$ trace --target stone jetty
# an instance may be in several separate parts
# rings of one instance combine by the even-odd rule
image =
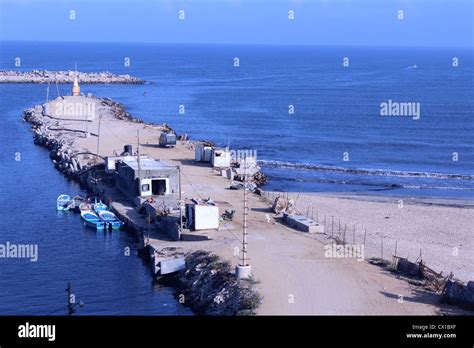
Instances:
[[[92,116],[95,117],[96,111],[100,110],[101,117],[121,120],[133,123],[143,123],[143,121],[135,118],[127,112],[125,110],[122,105],[107,98],[87,97],[81,97],[59,97],[50,104],[36,105],[35,107],[24,110],[23,119],[31,124],[34,137],[34,144],[50,149],[50,156],[56,168],[69,178],[77,179],[85,172],[89,169],[103,162],[102,158],[96,154],[92,153],[86,146],[82,147],[78,145],[76,141],[78,136],[88,137],[87,136],[97,137],[96,133],[72,127],[68,128],[64,122],[89,123],[93,122]],[[68,114],[68,108],[61,108],[64,117],[59,116],[56,111],[61,110],[54,105],[68,105],[68,98],[76,100],[73,105],[90,105],[91,117],[84,122],[80,121],[82,116]],[[83,106],[81,111],[88,111]],[[71,110],[76,113],[74,106]],[[79,99],[82,104],[77,104]]]
[[[0,71],[0,83],[47,83],[72,84],[76,76],[81,84],[143,84],[145,81],[127,74],[125,75],[117,75],[107,71],[103,72],[79,72],[70,70],[66,71],[52,71],[44,70],[22,71],[4,71]]]
[[[133,144],[136,140],[136,134],[140,130],[141,153],[155,156],[155,151],[164,151],[181,161],[183,157],[178,151],[172,152],[156,147],[160,133],[173,131],[165,124],[157,124],[145,123],[129,114],[122,105],[107,98],[80,95],[59,97],[46,103],[24,110],[24,120],[31,124],[35,144],[47,148],[55,167],[67,177],[77,182],[91,194],[100,196],[104,202],[109,202],[112,209],[125,223],[125,228],[137,237],[141,253],[153,266],[154,260],[146,256],[171,246],[186,253],[186,268],[169,279],[176,289],[176,297],[185,305],[191,308],[195,313],[205,315],[253,315],[261,300],[260,295],[252,289],[253,284],[251,280],[238,280],[231,270],[231,264],[213,253],[215,249],[222,245],[222,240],[204,238],[203,241],[187,241],[171,242],[166,234],[156,225],[150,225],[132,202],[121,195],[114,185],[110,185],[107,176],[104,172],[104,160],[106,156],[112,156],[123,151],[123,144]],[[183,189],[189,192],[188,185],[183,184]],[[156,277],[151,266],[152,278]],[[189,152],[184,146],[181,151]],[[187,140],[188,147],[193,144]],[[189,183],[195,188],[194,183]]]

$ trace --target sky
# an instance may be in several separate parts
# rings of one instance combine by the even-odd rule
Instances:
[[[0,0],[0,41],[28,40],[35,41],[118,42],[199,43],[309,45],[394,46],[463,47],[474,47],[474,0],[189,0],[185,1],[173,0]],[[294,11],[294,19],[289,19],[289,11]],[[180,10],[184,10],[184,19],[179,18]],[[403,19],[399,19],[399,11],[403,11]]]

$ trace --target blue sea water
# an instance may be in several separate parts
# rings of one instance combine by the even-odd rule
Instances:
[[[148,81],[147,85],[131,86],[83,86],[83,91],[110,97],[121,102],[135,115],[147,121],[168,123],[180,133],[187,133],[194,139],[209,139],[221,145],[256,150],[264,171],[271,178],[267,188],[277,190],[339,192],[471,198],[474,188],[473,51],[468,49],[332,47],[197,45],[3,43],[0,69],[15,69],[14,57],[22,58],[21,70],[42,69],[74,69],[76,61],[79,71],[109,71],[137,76]],[[380,103],[389,101],[420,103],[421,118],[380,116]],[[38,92],[38,99],[28,98],[32,105],[45,98],[45,86],[33,86]],[[60,93],[69,93],[70,86],[62,85]],[[459,60],[459,67],[452,67],[453,56]],[[349,58],[349,67],[343,67],[343,57]],[[234,67],[235,57],[239,58],[240,66]],[[294,114],[289,114],[289,104],[294,106]],[[184,105],[185,113],[179,114],[179,106]],[[21,90],[22,86],[7,86],[16,90]],[[124,64],[126,58],[130,58],[130,67]],[[458,160],[452,160],[456,152]]]
[[[209,139],[220,145],[257,150],[259,161],[269,178],[268,189],[275,190],[444,197],[472,199],[474,191],[473,51],[465,49],[261,46],[117,44],[30,43],[1,42],[0,47],[0,70],[73,70],[75,65],[82,71],[110,71],[114,73],[134,75],[147,81],[146,85],[82,85],[82,92],[111,98],[122,103],[134,116],[156,123],[166,122],[180,133],[187,133],[192,139]],[[136,245],[126,233],[100,234],[84,229],[77,215],[55,212],[55,199],[61,193],[76,193],[80,188],[63,178],[50,164],[47,151],[33,145],[29,126],[21,122],[22,110],[46,100],[46,85],[0,85],[2,121],[0,156],[2,178],[0,228],[2,241],[38,243],[41,262],[32,263],[21,260],[0,260],[0,314],[44,314],[61,307],[65,302],[66,281],[72,280],[77,297],[87,304],[77,312],[87,314],[189,314],[173,298],[170,288],[153,288],[148,270],[137,257],[123,257],[123,248]],[[380,104],[389,100],[420,103],[421,113],[419,120],[406,117],[380,117]],[[70,85],[58,85],[59,94],[70,94]],[[452,67],[453,56],[459,58],[459,68]],[[14,67],[16,57],[21,58],[21,67]],[[349,58],[349,67],[343,67],[343,57]],[[21,153],[21,161],[14,161],[16,152]],[[289,105],[294,105],[294,114],[288,113]],[[50,96],[55,97],[56,89],[52,86]],[[241,66],[233,66],[237,56]],[[180,105],[184,106],[185,114],[179,113]],[[458,160],[453,162],[453,153],[458,153]],[[130,67],[124,64],[126,58],[130,58]]]
[[[62,193],[81,193],[80,186],[67,180],[53,167],[48,151],[33,144],[29,125],[22,122],[20,110],[31,105],[31,101],[40,98],[36,86],[0,86],[2,96],[0,104],[3,118],[1,136],[0,168],[2,175],[2,183],[0,193],[0,243],[38,244],[38,262],[32,262],[28,259],[0,258],[0,315],[43,315],[47,314],[64,315],[67,298],[65,289],[68,281],[72,281],[72,289],[78,301],[84,302],[84,307],[77,306],[77,315],[170,315],[189,314],[190,311],[178,304],[171,288],[162,288],[153,284],[149,269],[137,255],[136,242],[132,236],[124,232],[100,233],[84,227],[78,214],[71,212],[56,212],[55,205],[56,197]],[[22,157],[16,162],[17,153]],[[130,257],[126,251],[130,247]]]

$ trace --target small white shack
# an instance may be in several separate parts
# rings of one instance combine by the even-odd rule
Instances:
[[[195,147],[195,161],[198,162],[211,162],[212,156],[212,147],[201,144],[197,144]]]
[[[214,204],[209,204],[205,202],[199,202],[188,200],[185,205],[186,228],[195,231],[202,230],[215,229],[219,229],[219,207]]]
[[[213,148],[212,151],[212,163],[213,167],[218,168],[225,168],[230,167],[232,158],[231,153],[228,148]]]

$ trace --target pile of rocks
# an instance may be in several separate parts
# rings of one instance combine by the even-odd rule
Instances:
[[[117,119],[124,120],[135,123],[144,123],[143,121],[139,119],[134,117],[128,112],[127,112],[122,104],[115,102],[109,98],[95,98],[100,100],[102,105],[109,107],[113,114]]]
[[[184,298],[184,304],[190,307],[195,313],[203,315],[250,315],[255,314],[255,310],[262,300],[260,295],[252,289],[252,284],[248,281],[238,280],[232,272],[229,263],[223,261],[217,256],[205,251],[196,251],[186,256],[186,269],[180,272],[178,276],[178,285],[176,294],[178,298]]]

